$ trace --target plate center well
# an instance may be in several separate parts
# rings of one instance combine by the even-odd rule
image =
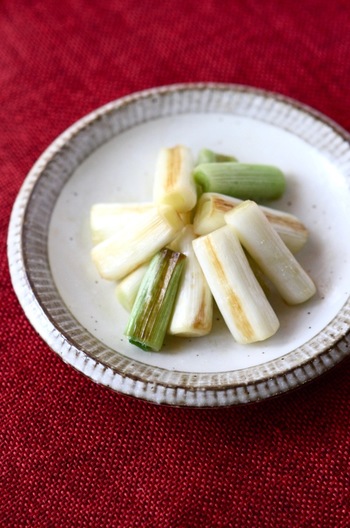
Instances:
[[[127,357],[153,366],[187,372],[221,372],[252,367],[283,356],[311,339],[333,319],[350,296],[350,276],[347,271],[350,260],[348,245],[343,241],[348,239],[350,220],[350,201],[348,183],[336,165],[317,149],[295,135],[278,127],[250,118],[219,114],[186,114],[157,119],[134,127],[118,135],[93,152],[78,168],[65,185],[53,211],[49,233],[49,259],[54,280],[63,300],[73,315],[89,332],[106,345]],[[261,343],[245,346],[235,343],[218,314],[215,318],[213,331],[210,336],[194,339],[168,338],[161,353],[144,352],[129,344],[123,334],[129,316],[114,297],[115,284],[100,278],[90,259],[91,242],[89,228],[89,214],[91,206],[98,202],[148,201],[152,199],[153,175],[156,157],[160,148],[182,143],[191,148],[195,157],[202,147],[233,154],[242,162],[274,164],[285,172],[287,180],[287,191],[282,199],[269,205],[297,215],[309,229],[310,237],[308,244],[297,257],[316,283],[318,292],[314,299],[300,307],[288,307],[275,298],[274,305],[282,326],[273,338]]]

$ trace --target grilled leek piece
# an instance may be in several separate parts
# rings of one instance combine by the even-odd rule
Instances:
[[[180,234],[171,246],[172,249],[180,252],[186,255],[186,259],[175,303],[174,310],[169,326],[168,333],[172,335],[195,337],[203,336],[209,333],[212,327],[213,311],[213,300],[211,292],[193,249],[192,242],[196,237],[192,225],[186,225]]]
[[[204,235],[224,225],[225,223],[225,214],[242,202],[240,199],[228,196],[218,193],[204,193],[198,201],[193,221],[194,228],[197,235]],[[295,216],[281,211],[260,205],[260,208],[292,253],[296,253],[302,249],[307,241],[308,237],[308,231],[303,223]]]
[[[165,248],[159,252],[153,257],[141,283],[127,326],[125,333],[131,343],[145,350],[150,350],[159,351],[163,344],[175,300],[179,283],[181,276],[185,259],[186,257],[181,253]]]
[[[194,250],[218,307],[225,321],[235,340],[240,343],[246,344],[264,340],[274,335],[279,327],[279,321],[266,296],[252,271],[238,238],[230,226],[226,225],[209,234],[198,238],[193,241]]]
[[[236,162],[219,162],[217,163],[206,163],[196,166],[194,172],[194,178],[196,183],[202,186],[203,192],[216,192],[243,199],[249,199],[258,201],[273,200],[281,197],[285,189],[285,177],[281,170],[276,167],[268,165],[248,164]]]
[[[291,305],[302,303],[311,298],[316,293],[316,288],[312,280],[281,239],[264,214],[255,202],[247,200],[224,215],[229,227],[233,229],[245,249],[256,262],[262,271],[274,285],[284,300]]]
[[[120,280],[142,264],[148,261],[155,254],[174,239],[183,227],[183,222],[177,213],[171,206],[163,206],[152,208],[142,216],[142,222],[137,218],[130,222],[127,229],[123,229],[115,235],[101,242],[94,247],[91,252],[92,259],[102,277],[109,280]]]
[[[146,202],[144,203],[97,203],[92,206],[90,212],[90,226],[93,243],[96,244],[106,239],[115,234],[122,229],[126,228],[131,220],[132,222],[135,217],[141,215],[154,206],[153,202]],[[142,223],[142,219],[140,216],[140,220]]]
[[[198,157],[197,164],[219,162],[228,162],[237,161],[237,160],[234,156],[218,153],[209,149],[205,148],[204,148],[200,150]]]
[[[193,160],[191,150],[184,146],[179,145],[172,148],[165,148],[161,149],[158,155],[155,172],[153,192],[153,199],[156,204],[165,204],[171,206],[180,213],[185,213],[192,210],[196,204],[197,196],[196,185],[193,178]]]

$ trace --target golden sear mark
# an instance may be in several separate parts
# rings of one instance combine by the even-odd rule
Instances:
[[[254,340],[255,336],[255,333],[253,328],[246,316],[245,310],[243,308],[241,301],[234,291],[229,285],[225,272],[220,261],[217,257],[216,251],[214,249],[209,235],[205,240],[205,244],[208,255],[211,260],[218,277],[218,281],[222,284],[227,301],[227,305],[229,306],[233,320],[238,331],[244,336],[247,341]]]
[[[177,146],[169,149],[167,160],[167,176],[166,187],[168,191],[172,190],[177,182],[179,173],[181,169],[182,159],[181,147]]]
[[[277,225],[282,227],[283,226],[288,227],[294,230],[294,231],[307,234],[307,230],[305,226],[299,221],[296,219],[288,217],[288,218],[281,216],[274,215],[267,213],[264,210],[264,213],[267,219],[275,226]]]
[[[278,214],[270,214],[263,210],[265,217],[274,225],[283,227],[284,226],[298,232],[308,234],[307,228],[297,219],[292,217],[286,217],[283,215],[279,216]],[[213,208],[225,213],[235,208],[239,204],[233,204],[223,198],[219,197],[213,197]]]
[[[216,209],[225,213],[229,211],[236,206],[223,198],[219,197],[214,197],[212,198],[213,202],[213,206],[215,210]]]
[[[208,323],[208,319],[206,316],[206,310],[208,302],[206,299],[205,292],[203,288],[200,306],[198,311],[193,322],[193,328],[200,330],[210,330]],[[210,322],[210,328],[211,326],[211,320]]]

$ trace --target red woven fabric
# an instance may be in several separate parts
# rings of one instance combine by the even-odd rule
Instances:
[[[277,91],[315,107],[350,130],[349,86],[350,20],[348,1],[305,0],[300,2],[264,0],[146,0],[90,0],[0,0],[0,158],[1,162],[0,359],[0,527],[43,527],[242,528],[350,527],[350,412],[349,407],[350,361],[344,363],[325,377],[289,395],[254,406],[216,410],[194,410],[158,407],[123,396],[98,386],[68,366],[40,340],[24,316],[11,287],[6,257],[6,234],[11,207],[28,170],[54,138],[77,119],[97,107],[120,96],[152,86],[189,81],[215,81],[241,83]]]

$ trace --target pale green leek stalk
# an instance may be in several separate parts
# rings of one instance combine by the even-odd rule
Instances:
[[[145,273],[149,265],[149,261],[137,268],[125,277],[117,284],[115,292],[118,300],[125,309],[129,312],[131,312],[134,303],[140,286]]]
[[[186,225],[180,234],[170,247],[174,250],[178,251],[186,255],[186,259],[177,295],[173,313],[168,331],[168,334],[189,337],[197,337],[206,335],[211,331],[213,315],[213,300],[211,292],[193,249],[192,242],[196,237],[194,233],[192,225]]]
[[[159,351],[163,344],[172,312],[186,256],[180,253],[165,248],[154,256],[144,276],[131,312],[125,333],[131,343],[145,350]]]
[[[193,247],[218,307],[227,325],[235,340],[242,344],[246,344],[264,340],[274,335],[279,327],[279,322],[260,285],[251,269],[245,254],[237,237],[230,226],[226,225],[209,234],[198,238],[193,241]]]
[[[201,185],[203,192],[216,192],[243,199],[249,199],[259,201],[273,200],[281,197],[285,189],[285,178],[283,173],[276,167],[267,165],[247,164],[236,162],[223,162],[221,163],[206,163],[197,166],[194,171],[194,178],[197,184]]]
[[[201,149],[198,155],[197,165],[204,163],[225,162],[233,162],[238,160],[233,156],[219,153],[218,153],[212,150],[206,148],[202,148],[204,149]]]
[[[281,239],[257,204],[252,201],[246,201],[225,214],[225,220],[238,237],[242,245],[251,256],[268,279],[272,282],[283,299],[289,304],[297,304],[305,302],[315,294],[316,288],[312,280]]]

